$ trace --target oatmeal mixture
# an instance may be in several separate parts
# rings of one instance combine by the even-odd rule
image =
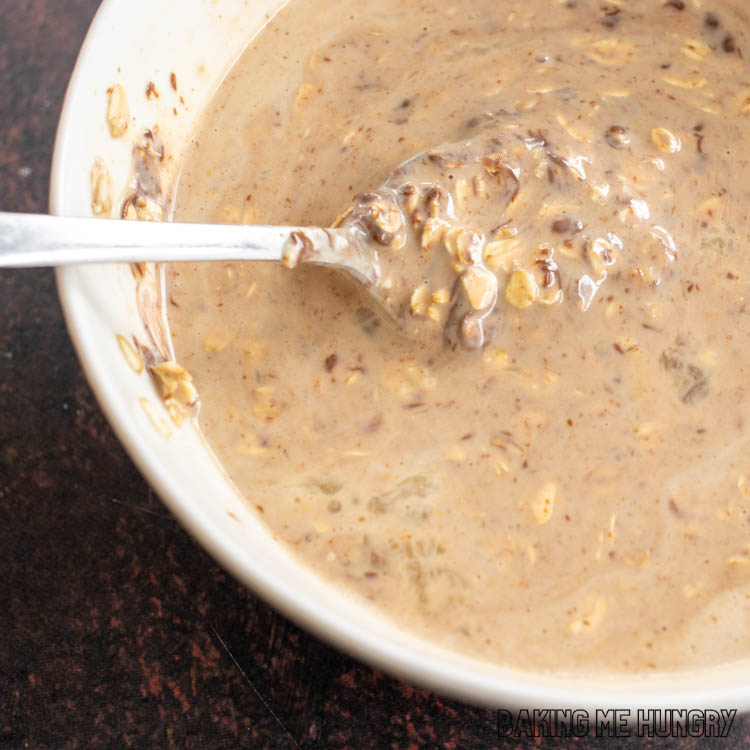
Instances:
[[[168,268],[169,315],[178,361],[191,372],[201,398],[200,427],[228,474],[276,535],[308,565],[381,609],[410,631],[479,658],[532,670],[648,672],[694,668],[750,656],[750,361],[749,256],[750,24],[745,0],[422,0],[418,3],[292,0],[251,44],[220,88],[189,151],[175,197],[176,220],[356,226],[380,248],[381,286],[405,326],[438,335],[406,338],[381,320],[350,280],[322,268],[229,263],[175,265]]]

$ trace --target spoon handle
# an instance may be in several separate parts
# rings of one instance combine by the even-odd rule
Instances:
[[[301,230],[295,227],[284,227],[146,222],[83,218],[54,217],[45,215],[0,213],[0,267],[14,268],[90,263],[123,262],[163,262],[225,260],[281,260],[293,232]]]

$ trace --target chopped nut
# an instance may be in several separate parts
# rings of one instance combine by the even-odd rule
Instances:
[[[173,399],[185,406],[194,406],[198,399],[198,394],[193,383],[192,375],[184,368],[175,362],[167,361],[154,366],[151,370],[157,388],[163,400]]]
[[[461,276],[461,282],[463,286],[470,304],[474,310],[485,310],[493,306],[497,298],[497,289],[498,285],[496,277],[490,272],[480,267],[472,266],[465,271]]]
[[[117,84],[108,91],[108,101],[106,118],[110,133],[113,138],[120,138],[126,131],[128,126],[129,114],[129,108],[126,94],[121,84]]]
[[[550,520],[552,516],[557,495],[557,484],[552,481],[546,483],[537,495],[532,503],[531,508],[532,514],[537,524],[542,525],[546,524]]]
[[[666,128],[658,127],[651,130],[651,139],[653,144],[660,150],[665,153],[678,153],[681,149],[681,141],[679,137]]]
[[[505,298],[509,304],[518,309],[522,309],[530,307],[539,295],[539,290],[537,282],[532,274],[522,269],[517,269],[512,272],[511,278],[506,288]]]
[[[97,159],[92,168],[90,175],[90,180],[92,195],[91,207],[94,215],[101,216],[110,216],[113,204],[112,191],[113,191],[110,173],[106,165],[102,159]]]
[[[458,228],[453,228],[447,231],[444,238],[446,247],[451,254],[465,264],[470,265],[478,264],[482,258],[482,237],[478,232],[466,228],[460,227]]]
[[[371,206],[370,211],[373,223],[384,233],[392,234],[398,231],[403,226],[403,222],[401,214],[399,210],[394,204],[383,201],[379,201]]]

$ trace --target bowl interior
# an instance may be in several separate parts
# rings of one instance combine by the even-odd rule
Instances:
[[[362,659],[414,682],[475,703],[495,707],[641,708],[658,707],[750,707],[746,662],[699,673],[626,678],[541,675],[496,667],[449,652],[404,633],[359,600],[315,577],[275,540],[249,504],[237,494],[193,425],[171,426],[147,375],[133,371],[120,350],[117,337],[148,339],[135,302],[135,281],[127,265],[73,267],[58,272],[59,290],[71,335],[99,403],[131,456],[171,510],[216,559],[253,590],[304,627]],[[95,159],[103,159],[111,172],[116,207],[125,195],[131,176],[131,155],[134,142],[143,131],[157,125],[167,149],[166,180],[176,181],[181,148],[188,140],[202,110],[236,57],[280,5],[282,0],[181,0],[179,15],[170,0],[105,0],[92,26],[70,85],[56,142],[50,200],[53,214],[91,216],[90,171]],[[124,137],[113,140],[106,125],[107,90],[117,82],[126,90],[132,120]],[[151,418],[143,406],[143,398],[154,406]],[[151,82],[159,95],[146,96]],[[170,81],[174,73],[177,91]]]

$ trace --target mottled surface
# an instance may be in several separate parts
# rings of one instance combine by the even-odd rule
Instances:
[[[93,400],[66,335],[50,271],[0,273],[3,319],[0,325],[0,727],[0,748],[336,748],[431,748],[602,747],[602,741],[498,741],[493,713],[438,698],[370,670],[302,633],[229,578],[192,542],[149,490],[119,446]],[[24,4],[0,3],[0,207],[7,210],[44,211],[53,135],[67,78],[96,3],[92,0],[30,0]],[[750,721],[743,721],[720,747],[730,750],[750,744]],[[681,740],[680,747],[717,746],[718,742]]]
[[[523,669],[653,674],[700,668],[750,657],[750,564],[747,522],[750,517],[750,319],[747,301],[750,255],[730,248],[750,233],[749,128],[735,102],[750,73],[744,57],[710,49],[717,35],[702,8],[628,0],[611,32],[601,22],[601,1],[443,0],[380,0],[349,16],[350,0],[291,0],[246,50],[218,90],[186,152],[175,200],[176,219],[323,226],[353,199],[355,208],[342,222],[378,243],[384,297],[407,336],[374,326],[360,299],[333,274],[260,263],[179,264],[169,267],[169,320],[178,362],[190,372],[202,401],[200,427],[220,462],[277,537],[315,571],[373,603],[405,629],[473,657]],[[745,47],[750,24],[735,15],[748,0],[710,0],[711,7]],[[699,93],[666,83],[694,73],[696,61],[684,54],[686,41],[706,51]],[[675,151],[665,152],[653,141],[657,123],[669,125]],[[408,155],[442,143],[428,154],[398,167]],[[615,45],[618,64],[594,52]],[[724,108],[715,116],[701,110],[709,100]]]

